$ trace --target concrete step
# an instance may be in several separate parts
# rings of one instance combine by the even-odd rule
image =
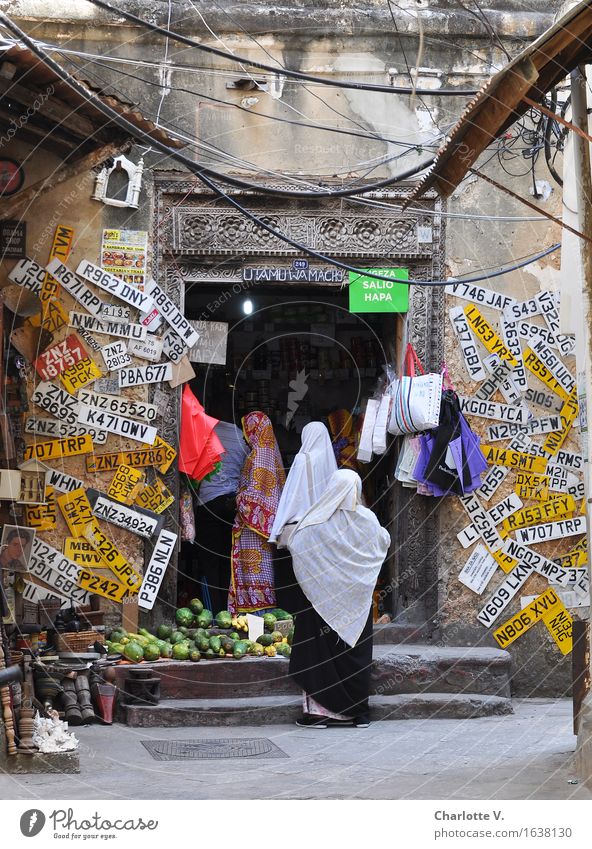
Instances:
[[[457,648],[422,645],[401,644],[397,645],[375,645],[372,675],[372,693],[383,696],[432,692],[447,693],[472,693],[505,697],[510,697],[510,654],[502,650],[483,648]],[[196,663],[161,660],[151,664],[142,664],[142,668],[157,673],[161,681],[161,699],[224,699],[249,698],[297,694],[301,691],[288,675],[288,660],[281,658],[259,658],[247,657],[238,661],[230,658]],[[117,682],[121,687],[130,667],[126,665],[116,667]]]
[[[300,696],[270,696],[266,697],[227,699],[168,699],[155,706],[129,706],[123,708],[123,720],[128,726],[139,727],[258,726],[293,723],[302,713],[302,700]],[[428,693],[419,695],[403,694],[391,696],[373,696],[370,700],[372,721],[415,719],[464,719],[513,714],[511,699],[469,693],[464,694]]]

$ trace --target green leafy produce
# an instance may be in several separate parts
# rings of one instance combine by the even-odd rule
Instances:
[[[138,630],[138,634],[150,640],[150,641],[154,641],[156,639],[156,635],[152,634],[148,630],[143,628],[139,628]]]
[[[177,629],[178,631],[182,633],[184,637],[188,636],[188,633],[189,629],[185,626],[179,626]]]
[[[231,628],[232,624],[232,618],[231,614],[227,611],[220,611],[216,616],[216,623],[219,628],[223,629],[227,629]]]
[[[221,646],[221,641],[219,636],[212,636],[209,640],[210,647],[214,652],[219,653]]]
[[[123,650],[123,654],[126,659],[133,662],[138,662],[142,660],[144,656],[144,650],[143,646],[136,642],[131,641],[125,645]]]
[[[265,647],[272,645],[273,639],[271,634],[263,634],[256,638],[258,639],[255,641]]]
[[[150,642],[144,649],[143,654],[144,660],[149,661],[155,661],[159,659],[161,655],[159,646],[154,642]]]
[[[172,657],[174,660],[183,661],[188,660],[190,651],[188,645],[181,642],[173,644],[172,653]]]
[[[201,637],[207,638],[208,636],[206,629],[200,627],[196,629],[196,638],[203,638]]]
[[[177,625],[186,627],[190,627],[193,623],[194,618],[194,614],[190,608],[178,608],[175,614],[175,618]]]
[[[281,643],[283,640],[283,635],[280,631],[275,631],[271,634],[273,643]]]
[[[189,603],[189,607],[193,613],[196,617],[197,615],[201,614],[204,609],[203,603],[197,598],[193,598]]]
[[[270,613],[266,613],[263,617],[264,625],[266,631],[270,632],[270,633],[274,631],[277,619],[274,615]]]
[[[183,640],[184,640],[184,636],[182,632],[175,630],[177,631],[173,631],[170,637],[170,641],[173,645],[174,644]]]
[[[199,650],[195,649],[193,649],[192,651],[191,649],[189,656],[189,660],[193,662],[199,662],[201,659],[201,654]]]
[[[170,624],[163,623],[158,626],[157,632],[157,636],[162,640],[166,640],[170,638],[172,634],[174,629]]]

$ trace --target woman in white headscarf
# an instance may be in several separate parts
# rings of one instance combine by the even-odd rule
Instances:
[[[311,606],[297,613],[289,672],[304,691],[304,715],[296,724],[324,729],[329,724],[352,722],[357,728],[369,725],[368,703],[372,657],[372,594],[390,543],[389,533],[380,524],[373,512],[361,504],[362,490],[360,476],[351,470],[342,469],[334,472],[323,495],[307,512],[294,529],[289,544],[297,580]]]
[[[311,422],[303,428],[301,436],[301,447],[292,464],[282,492],[269,541],[274,542],[279,546],[286,545],[291,531],[313,504],[322,496],[337,465],[331,440],[327,428],[320,422]]]

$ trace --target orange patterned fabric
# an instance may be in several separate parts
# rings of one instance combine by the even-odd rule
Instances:
[[[356,459],[359,435],[356,428],[351,414],[346,409],[342,409],[330,413],[327,419],[328,423],[338,468],[344,468],[359,471],[358,463]]]

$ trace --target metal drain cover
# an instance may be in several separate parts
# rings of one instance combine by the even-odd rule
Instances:
[[[269,739],[265,738],[226,738],[210,740],[182,740],[178,741],[150,740],[140,741],[155,760],[164,761],[172,761],[196,759],[264,758],[288,758],[289,756]]]

